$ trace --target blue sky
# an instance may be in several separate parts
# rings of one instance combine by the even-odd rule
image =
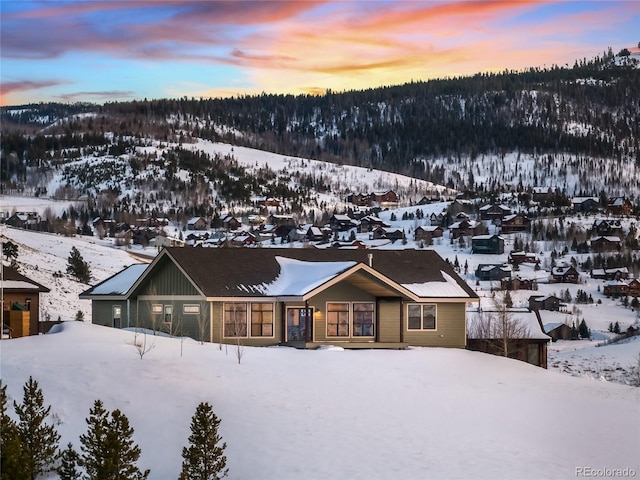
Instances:
[[[640,37],[640,2],[636,1],[381,1],[263,0],[255,1],[103,0],[81,1],[58,1],[0,0],[0,105],[53,101],[84,101],[97,102],[174,97],[214,97],[264,93],[316,93],[401,84],[409,81],[530,67],[572,64],[576,59],[591,58],[612,47],[614,51],[637,47]]]

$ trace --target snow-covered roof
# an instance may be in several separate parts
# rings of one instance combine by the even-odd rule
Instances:
[[[501,236],[496,234],[483,234],[485,235],[480,235],[472,236],[472,240],[488,240],[493,238],[496,237],[499,239],[505,240],[503,239],[505,238]]]
[[[406,288],[417,296],[427,298],[452,297],[464,297],[468,295],[453,278],[441,270],[440,272],[445,282],[430,282],[406,284],[401,285]]]
[[[140,277],[149,264],[133,264],[120,272],[97,285],[80,295],[124,295],[134,284]]]

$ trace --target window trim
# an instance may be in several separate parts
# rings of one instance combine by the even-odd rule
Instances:
[[[408,303],[406,309],[406,319],[405,330],[408,332],[434,332],[438,330],[438,307],[437,303]],[[413,306],[420,306],[420,328],[410,328],[409,325],[410,318],[409,313],[409,309]],[[424,328],[425,320],[424,307],[428,307],[434,307],[434,328]]]
[[[183,309],[182,313],[185,315],[200,315],[201,311],[201,305],[199,304],[183,304]],[[193,311],[187,311],[189,310],[195,310]]]
[[[247,331],[249,338],[264,339],[275,338],[276,314],[276,308],[274,302],[249,302],[248,313],[248,329]],[[251,331],[253,324],[253,307],[254,303],[256,305],[271,305],[271,330],[272,334],[270,336],[264,335],[256,336],[252,335]],[[237,336],[232,338],[238,338]]]
[[[232,339],[249,338],[249,332],[250,322],[249,315],[250,311],[248,308],[248,302],[223,302],[222,328],[223,338],[228,339]],[[245,305],[245,335],[227,335],[226,331],[226,327],[227,323],[226,321],[227,305]]]
[[[362,340],[368,342],[375,338],[376,334],[376,317],[377,313],[375,301],[367,300],[360,300],[358,301],[329,301],[325,302],[325,317],[324,321],[325,325],[325,337],[327,340],[346,341]],[[348,305],[348,321],[349,335],[329,335],[329,323],[328,319],[329,307],[330,304],[344,304]],[[354,304],[369,304],[373,306],[372,315],[373,313],[372,324],[373,333],[370,335],[354,335],[354,316],[355,318]]]

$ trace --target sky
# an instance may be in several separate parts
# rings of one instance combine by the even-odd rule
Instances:
[[[265,93],[316,94],[399,84],[414,81],[523,68],[573,64],[576,59],[592,58],[610,47],[617,53],[620,49],[637,47],[640,40],[640,1],[549,1],[527,0],[510,1],[282,0],[235,1],[121,0],[60,1],[0,0],[0,105],[16,105],[33,102],[104,102],[183,97],[224,97]]]

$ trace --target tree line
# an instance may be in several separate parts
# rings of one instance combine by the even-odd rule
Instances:
[[[146,480],[150,473],[150,469],[142,470],[137,464],[142,451],[133,439],[134,430],[125,414],[118,409],[109,412],[100,399],[96,400],[86,419],[87,431],[79,437],[80,451],[75,450],[71,442],[64,447],[59,446],[61,437],[56,428],[59,423],[51,412],[51,405],[45,405],[43,393],[36,380],[30,377],[23,387],[23,398],[21,403],[12,401],[17,421],[9,414],[6,387],[0,379],[0,450],[1,480],[34,480],[52,472],[56,473],[61,480]],[[191,433],[188,439],[188,445],[182,448],[182,466],[178,480],[218,480],[228,475],[224,451],[226,447],[218,431],[220,420],[209,403],[203,401],[197,407],[191,421]]]

